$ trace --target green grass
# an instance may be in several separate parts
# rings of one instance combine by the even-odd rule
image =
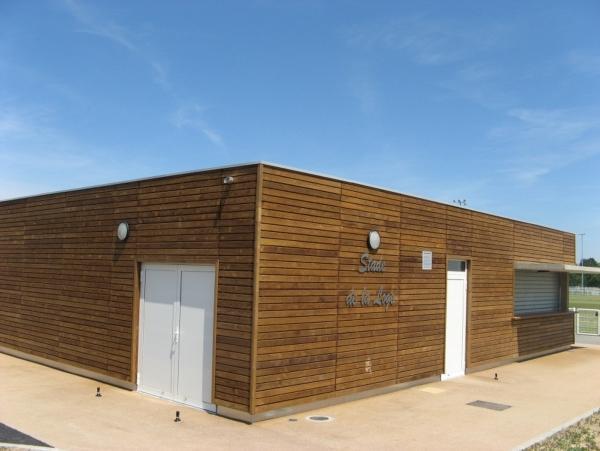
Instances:
[[[571,294],[569,297],[569,308],[581,308],[600,309],[600,296],[595,296],[575,294]]]

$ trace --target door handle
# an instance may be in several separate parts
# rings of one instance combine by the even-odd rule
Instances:
[[[179,342],[179,330],[176,330],[174,333],[174,344],[178,344]]]

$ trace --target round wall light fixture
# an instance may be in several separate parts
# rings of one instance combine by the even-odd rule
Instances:
[[[381,238],[378,232],[378,231],[373,230],[368,233],[368,238],[367,243],[370,250],[377,251],[380,246],[381,242]]]
[[[120,241],[124,241],[127,239],[129,232],[129,224],[125,221],[124,221],[120,223],[119,224],[117,228],[117,237]]]

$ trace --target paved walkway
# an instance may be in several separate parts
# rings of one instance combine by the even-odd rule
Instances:
[[[583,335],[577,334],[575,337],[575,341],[576,345],[600,345],[600,336],[587,335]]]
[[[582,414],[600,406],[600,346],[578,348],[537,359],[505,366],[449,381],[429,384],[369,399],[343,404],[313,412],[246,425],[140,394],[102,385],[102,398],[95,397],[97,382],[0,354],[0,422],[64,450],[202,449],[269,450],[363,450],[412,449],[509,450]],[[509,410],[497,411],[466,405],[476,399],[509,405]],[[305,417],[310,414],[334,415],[334,421],[323,423],[308,422]],[[175,410],[180,410],[183,422],[173,422]],[[492,379],[496,371],[500,381]]]

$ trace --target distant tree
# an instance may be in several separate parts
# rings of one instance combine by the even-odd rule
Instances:
[[[600,287],[600,274],[584,274],[584,287]],[[570,286],[581,286],[581,274],[573,273],[569,277],[569,282]],[[593,258],[586,258],[581,261],[581,266],[594,267],[600,267],[600,263]]]

